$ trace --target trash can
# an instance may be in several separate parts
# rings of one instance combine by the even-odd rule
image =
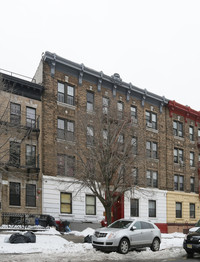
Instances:
[[[39,225],[39,218],[37,216],[35,219],[35,225]]]

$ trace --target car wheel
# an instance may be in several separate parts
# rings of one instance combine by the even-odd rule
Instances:
[[[194,254],[194,252],[192,251],[185,251],[187,252],[187,256],[188,258],[192,258]]]
[[[119,244],[118,251],[122,254],[127,254],[129,250],[129,240],[126,238],[122,238]]]
[[[157,238],[155,238],[152,243],[151,248],[152,251],[158,251],[160,248],[160,240]]]

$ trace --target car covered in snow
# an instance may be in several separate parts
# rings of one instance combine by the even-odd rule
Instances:
[[[92,238],[92,244],[95,249],[105,251],[117,251],[123,254],[127,254],[130,249],[134,249],[146,247],[150,247],[152,251],[158,251],[160,247],[161,239],[161,234],[159,229],[153,222],[137,219],[119,219],[111,224],[107,227],[96,229]]]
[[[200,228],[198,227],[196,227],[196,230],[193,230],[186,235],[183,243],[183,247],[189,256],[191,256],[195,253],[200,253]]]

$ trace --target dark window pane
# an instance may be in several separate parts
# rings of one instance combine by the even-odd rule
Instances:
[[[32,207],[36,207],[36,185],[31,184],[27,184],[26,187],[26,206]]]
[[[131,199],[131,216],[134,217],[139,217],[139,199]]]
[[[149,217],[156,217],[156,201],[154,200],[149,200]]]
[[[35,167],[36,165],[36,146],[28,145],[26,145],[26,164],[27,166],[31,166]]]
[[[9,203],[10,205],[19,206],[21,205],[20,199],[21,189],[20,183],[10,182],[9,195]]]

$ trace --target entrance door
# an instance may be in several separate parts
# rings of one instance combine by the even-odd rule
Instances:
[[[124,218],[124,196],[119,196],[114,204],[113,203],[112,212],[113,216],[112,217],[112,222],[113,222],[119,219]]]

